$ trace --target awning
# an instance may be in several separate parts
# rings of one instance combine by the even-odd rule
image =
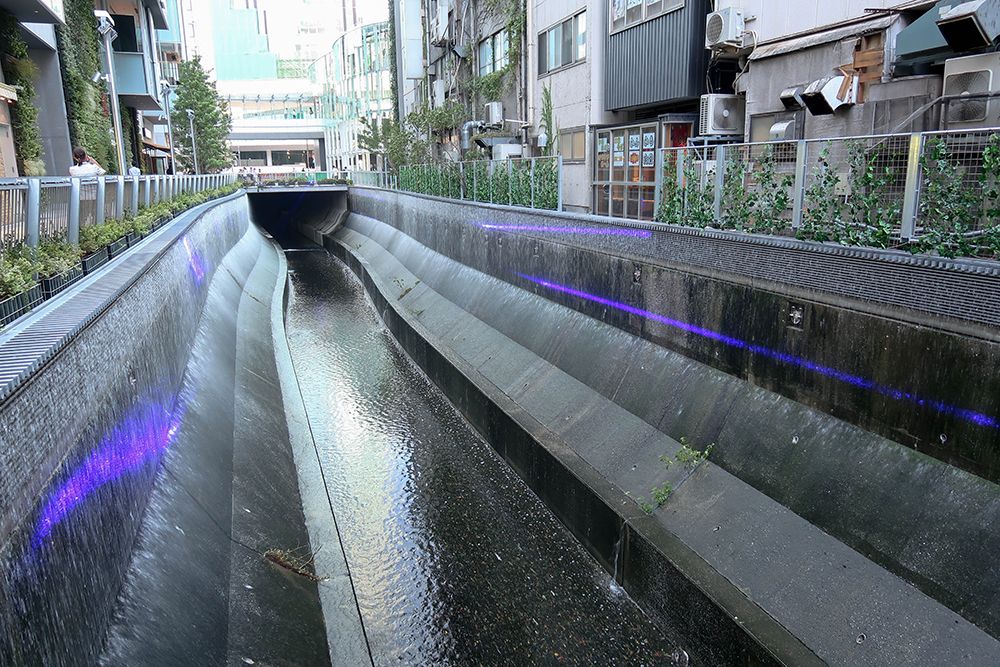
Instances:
[[[760,44],[748,58],[752,61],[760,60],[838,41],[852,37],[865,35],[885,29],[894,23],[897,19],[896,15],[889,14],[870,19],[837,25],[823,30],[798,35],[783,39]]]
[[[142,142],[147,148],[162,151],[166,153],[170,153],[170,147],[163,145],[157,143],[149,139],[143,138]]]
[[[0,101],[7,102],[17,102],[18,98],[16,90],[14,87],[6,84],[0,83]]]

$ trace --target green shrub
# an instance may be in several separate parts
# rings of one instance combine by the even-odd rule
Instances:
[[[63,239],[49,238],[41,242],[37,256],[40,267],[38,272],[40,277],[47,278],[64,273],[79,265],[80,258],[79,253],[79,248]]]
[[[22,245],[5,248],[0,255],[0,300],[11,297],[26,291],[35,286],[36,282],[34,277],[39,269],[39,264],[29,247]]]

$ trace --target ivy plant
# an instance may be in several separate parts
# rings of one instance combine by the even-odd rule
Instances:
[[[978,215],[976,195],[973,189],[966,186],[964,171],[953,157],[944,138],[934,138],[928,142],[921,156],[922,182],[919,212],[922,223],[922,233],[914,244],[914,249],[923,252],[934,252],[945,257],[967,256],[975,253],[969,233],[974,229]]]
[[[725,229],[743,230],[748,226],[752,215],[757,206],[757,199],[755,191],[747,187],[748,163],[743,154],[737,150],[730,150],[727,155],[724,166],[724,174],[722,194],[722,211],[721,226]]]
[[[755,233],[777,234],[787,226],[784,216],[791,202],[790,189],[794,182],[794,177],[790,174],[778,175],[777,162],[774,145],[768,145],[758,161],[756,177],[756,195],[753,202],[752,224],[749,230]]]
[[[840,177],[830,162],[831,143],[827,142],[820,152],[813,170],[810,184],[804,192],[804,207],[802,225],[797,234],[798,238],[823,242],[837,240],[844,203],[842,198],[838,193],[841,184]]]
[[[866,141],[856,140],[847,143],[851,193],[847,203],[847,217],[839,229],[837,240],[847,245],[885,248],[889,246],[893,233],[901,218],[901,198],[893,195],[889,190],[895,178],[891,167],[878,163],[884,157],[881,150],[871,150]]]

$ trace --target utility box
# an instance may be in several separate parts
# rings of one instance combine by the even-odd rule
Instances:
[[[492,156],[493,160],[505,160],[511,158],[518,158],[523,156],[522,144],[503,143],[501,144],[494,145],[492,151]]]

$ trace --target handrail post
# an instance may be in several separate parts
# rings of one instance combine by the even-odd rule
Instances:
[[[28,246],[34,248],[38,247],[40,239],[40,218],[41,212],[40,208],[41,186],[41,181],[37,178],[29,178],[27,182],[28,184],[28,193],[26,227],[26,236],[25,240]]]
[[[556,210],[560,212],[564,210],[563,193],[563,156],[561,155],[556,156],[557,166],[557,171],[556,175],[557,183],[557,206]]]
[[[80,215],[81,183],[80,178],[70,178],[70,188],[68,206],[67,241],[71,244],[75,245],[79,243],[80,227]]]
[[[921,173],[921,166],[920,161],[923,148],[923,133],[912,133],[910,137],[905,186],[902,209],[902,216],[900,234],[901,240],[907,241],[914,238],[916,234],[916,221],[918,209]]]
[[[133,176],[131,179],[131,193],[132,193],[130,205],[130,211],[132,216],[134,216],[138,213],[139,205],[140,183],[139,177]]]
[[[723,144],[715,147],[715,177],[713,199],[713,217],[718,222],[722,220],[723,216],[723,191],[725,183],[725,168],[727,157],[727,149]]]
[[[478,162],[473,162],[473,201],[479,201],[477,183]]]
[[[144,178],[145,185],[144,202],[145,207],[149,207],[151,203],[151,189],[152,179],[149,175],[145,175]]]
[[[124,201],[125,177],[122,175],[117,175],[116,201],[115,202],[115,219],[120,219],[124,217]]]
[[[98,176],[97,181],[95,203],[95,224],[99,225],[105,223],[106,213],[106,176]]]
[[[796,156],[794,182],[792,222],[792,229],[798,229],[802,226],[804,210],[804,198],[806,174],[807,150],[808,145],[805,140],[798,140],[796,147]]]
[[[530,206],[533,210],[535,207],[535,172],[536,160],[533,156],[530,160],[529,185],[530,183]]]
[[[655,150],[654,159],[654,167],[655,171],[654,180],[654,208],[653,215],[655,221],[661,209],[663,191],[663,180],[664,160],[667,148],[659,148]]]
[[[507,205],[513,205],[512,182],[513,165],[513,161],[510,157],[507,160],[507,170],[508,192]]]

